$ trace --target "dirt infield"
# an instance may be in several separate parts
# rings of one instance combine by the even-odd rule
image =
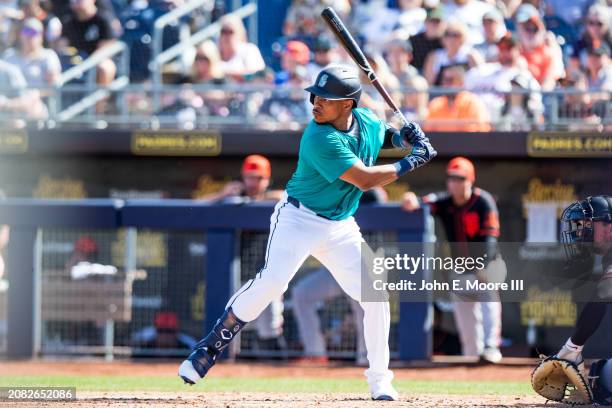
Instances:
[[[277,392],[231,392],[199,391],[187,388],[188,392],[128,391],[77,391],[78,400],[70,402],[41,402],[12,404],[20,408],[63,407],[79,408],[84,407],[158,408],[175,407],[237,408],[242,407],[273,408],[299,408],[316,407],[349,408],[370,407],[381,404],[392,407],[544,407],[544,400],[536,395],[450,395],[405,393],[399,401],[391,403],[372,403],[367,393],[300,393],[282,389]],[[111,376],[168,377],[169,381],[176,380],[177,363],[131,362],[108,362],[84,360],[49,361],[42,360],[23,362],[0,362],[0,376]],[[237,363],[220,363],[210,374],[211,378],[256,378],[330,378],[348,378],[363,379],[363,368],[342,366],[322,367],[306,367],[287,364]],[[446,366],[439,367],[399,368],[394,370],[397,380],[416,380],[448,381],[459,380],[482,381],[528,381],[531,368],[527,366]],[[545,407],[553,407],[558,404],[549,404]]]
[[[78,401],[65,403],[18,403],[18,408],[61,407],[70,407],[74,408],[89,407],[95,408],[108,407],[133,408],[162,408],[179,407],[218,408],[320,408],[324,407],[343,408],[355,408],[379,406],[390,407],[417,407],[422,408],[439,407],[543,407],[551,408],[558,404],[544,404],[541,398],[532,397],[458,396],[447,396],[431,395],[409,396],[402,397],[400,401],[394,402],[379,402],[375,403],[365,394],[327,394],[319,395],[310,393],[306,394],[284,393],[271,394],[267,393],[243,393],[237,394],[225,393],[187,394],[167,393],[81,393]]]

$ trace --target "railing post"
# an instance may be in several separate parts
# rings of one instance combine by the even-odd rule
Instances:
[[[89,95],[94,92],[95,92],[96,88],[96,83],[97,69],[90,69],[86,75],[87,90],[87,94]],[[90,120],[96,115],[95,109],[95,104],[87,109],[87,115]]]
[[[249,31],[248,35],[249,37],[249,41],[258,45],[259,47],[258,36],[258,19],[257,14],[259,13],[254,13],[249,16],[249,24],[248,22]],[[256,0],[249,0],[249,4],[255,4],[256,7],[258,7],[258,1]]]
[[[123,74],[129,79],[130,71],[130,48],[126,46],[123,50],[120,59],[121,69]],[[124,89],[117,92],[116,99],[121,117],[123,119],[127,118],[128,114],[128,109]]]

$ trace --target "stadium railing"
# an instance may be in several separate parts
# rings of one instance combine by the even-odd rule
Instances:
[[[59,88],[44,89],[52,105],[67,99],[74,94],[88,94],[87,98],[71,106],[50,108],[48,118],[34,123],[39,128],[73,126],[100,128],[117,126],[156,130],[161,128],[186,130],[243,126],[271,130],[300,130],[310,119],[310,104],[302,87],[276,86],[265,84],[237,84],[215,85],[206,84],[158,85],[153,83],[135,84],[125,84],[126,77],[120,77],[113,89],[101,88],[92,93],[91,84],[66,84]],[[491,130],[502,131],[557,130],[574,130],[609,131],[612,124],[612,105],[609,92],[594,89],[585,91],[572,89],[561,89],[548,92],[531,92],[523,90],[515,90],[506,92],[490,91],[473,91],[483,102],[489,114]],[[453,95],[460,91],[443,88],[431,88],[427,90],[418,90],[406,88],[398,92],[398,96],[417,92],[426,94],[428,99],[443,95]],[[117,108],[115,113],[98,114],[90,107],[110,94]],[[509,101],[514,95],[523,97],[523,101],[517,117]],[[450,123],[459,126],[471,125],[470,120],[466,119]],[[412,112],[411,120],[424,121],[424,117],[419,116]],[[0,111],[0,120],[15,117]],[[450,124],[438,120],[436,124]],[[118,43],[116,52],[123,48]],[[169,49],[159,56],[163,58]]]
[[[6,304],[0,303],[0,319],[4,319],[5,352],[8,357],[68,354],[106,355],[109,359],[116,355],[184,355],[197,339],[210,329],[224,309],[230,296],[248,276],[256,272],[264,256],[272,203],[232,204],[213,204],[188,200],[55,200],[9,199],[0,204],[0,224],[11,225],[11,237],[7,252],[8,289],[3,291]],[[355,217],[373,249],[394,242],[432,242],[433,225],[425,210],[407,214],[396,205],[385,204],[361,207]],[[392,304],[392,327],[390,343],[393,357],[403,360],[424,360],[431,356],[430,304],[424,303],[404,303],[394,300]],[[343,298],[325,303],[321,310],[322,326],[327,338],[330,358],[349,358],[355,355],[354,330],[348,330],[346,322],[350,309]],[[291,291],[285,294],[283,336],[288,346],[284,351],[263,347],[248,329],[232,351],[234,355],[249,357],[300,356],[301,349],[295,321],[291,312]],[[319,267],[309,260],[297,275]]]
[[[162,67],[187,51],[192,50],[194,46],[218,34],[221,28],[220,20],[204,27],[195,33],[191,34],[175,45],[162,52],[162,41],[164,28],[173,23],[183,16],[187,15],[195,9],[201,7],[207,7],[211,12],[215,2],[211,0],[194,0],[162,16],[155,21],[153,37],[153,49],[152,60],[149,65],[152,76],[152,80],[155,90],[153,101],[153,110],[159,110],[161,102],[161,95],[163,91],[162,76]],[[247,4],[226,15],[243,19],[250,16],[252,17],[249,25],[250,29],[251,39],[256,31],[256,20],[257,4],[251,1]]]
[[[93,119],[94,113],[93,107],[99,102],[118,92],[129,84],[129,49],[124,42],[118,41],[101,49],[86,59],[81,63],[70,68],[62,73],[54,88],[54,92],[50,93],[48,101],[49,113],[49,119],[61,123],[65,122],[84,112],[89,119]],[[96,82],[96,68],[103,61],[116,58],[120,61],[118,68],[119,76],[105,87],[97,87]],[[73,90],[78,96],[75,102],[67,106],[62,103],[64,94]],[[119,98],[117,102],[120,112],[127,112],[127,107],[123,106],[123,99]],[[72,86],[71,81],[83,79],[81,78],[86,77],[85,83]]]

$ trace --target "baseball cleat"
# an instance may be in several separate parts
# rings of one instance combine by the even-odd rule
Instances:
[[[379,401],[395,401],[399,399],[398,392],[394,388],[390,382],[381,382],[375,384],[370,387],[372,400]]]
[[[392,397],[388,395],[383,395],[385,394],[381,395],[376,398],[372,398],[373,400],[378,401],[394,401],[396,400]]]
[[[203,347],[195,350],[191,353],[187,359],[182,362],[177,373],[184,381],[186,384],[193,385],[198,381],[204,377],[216,361],[216,354],[209,353],[207,347]]]
[[[186,360],[181,363],[179,368],[178,375],[183,379],[184,383],[190,385],[194,385],[200,378],[197,372],[194,368],[190,360]]]
[[[485,348],[482,355],[480,357],[480,361],[484,363],[496,364],[500,363],[502,359],[502,355],[499,349],[495,348]]]

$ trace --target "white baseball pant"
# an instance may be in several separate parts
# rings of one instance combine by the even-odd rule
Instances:
[[[478,296],[480,301],[470,300],[466,301],[455,295],[453,297],[453,312],[456,325],[462,346],[462,354],[465,356],[477,357],[483,354],[484,348],[499,348],[501,344],[501,326],[502,310],[499,295],[496,291],[488,291]]]
[[[273,299],[277,299],[287,290],[289,282],[309,255],[313,255],[317,259],[329,270],[341,287],[351,298],[360,301],[361,295],[361,254],[364,241],[358,226],[353,217],[338,221],[334,221],[323,218],[303,206],[299,208],[288,202],[286,194],[277,204],[271,218],[270,232],[264,264],[260,272],[241,287],[228,302],[227,307],[231,307],[237,318],[246,322],[254,320]],[[369,383],[391,380],[393,376],[392,372],[388,369],[389,357],[388,339],[390,326],[390,310],[388,302],[360,302],[364,313],[364,334],[369,366],[365,373]]]

